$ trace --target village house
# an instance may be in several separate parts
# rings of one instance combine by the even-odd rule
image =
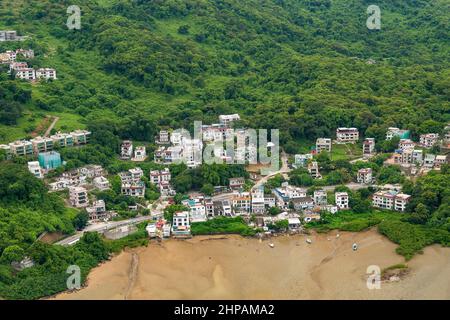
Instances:
[[[372,200],[372,205],[377,208],[390,210],[401,211],[405,211],[406,207],[410,200],[411,196],[406,194],[400,193],[391,189],[390,191],[379,191],[374,194]]]
[[[433,168],[435,163],[436,155],[432,154],[428,153],[430,154],[426,154],[424,159],[423,166],[427,168]]]
[[[133,146],[132,142],[128,140],[124,140],[121,145],[121,148],[120,159],[125,160],[129,160],[132,158],[133,152]]]
[[[131,181],[129,182],[122,182],[121,187],[121,193],[128,196],[135,197],[139,197],[143,198],[145,195],[145,183],[142,181]]]
[[[307,197],[300,197],[291,199],[291,201],[295,210],[300,211],[302,211],[306,209],[312,209],[314,206],[314,200],[309,196],[305,196]]]
[[[209,142],[216,141],[226,141],[234,137],[234,129],[230,128],[223,124],[214,124],[210,125],[203,125],[202,128],[202,137],[203,141]]]
[[[386,140],[390,140],[395,136],[400,138],[401,139],[409,139],[410,135],[410,131],[408,130],[402,130],[398,128],[394,127],[389,127],[386,133]]]
[[[251,195],[252,199],[252,213],[255,214],[260,215],[264,214],[266,210],[265,204],[264,189],[264,185],[263,187],[262,185],[257,188],[253,190]]]
[[[144,146],[139,146],[135,148],[134,152],[134,156],[132,159],[132,161],[144,161],[146,158],[147,157],[146,152],[146,147]]]
[[[291,217],[293,218],[288,218],[288,226],[289,230],[294,231],[296,231],[300,229],[301,228],[301,224],[300,219],[296,217]]]
[[[296,154],[294,157],[294,162],[293,167],[295,168],[306,167],[308,161],[313,159],[313,155],[311,154]]]
[[[187,168],[194,168],[198,166],[202,163],[202,158],[203,142],[199,139],[188,139],[184,137],[183,137],[181,141],[181,145],[183,150],[182,155],[183,162],[189,167]]]
[[[448,155],[437,155],[434,162],[434,165],[436,169],[440,169],[442,165],[448,163]]]
[[[231,201],[232,201],[232,207],[234,212],[238,215],[249,213],[251,212],[251,196],[249,192],[240,192],[234,194]]]
[[[189,212],[185,211],[181,212],[175,212],[173,216],[172,232],[172,236],[181,238],[190,237],[190,223]]]
[[[31,161],[29,162],[28,163],[28,168],[29,172],[33,174],[36,177],[40,179],[44,177],[43,171],[40,166],[38,161]]]
[[[235,121],[240,120],[240,118],[239,114],[231,114],[227,115],[219,115],[219,122],[224,125],[228,125],[232,122]]]
[[[341,127],[336,130],[336,135],[338,144],[339,143],[354,143],[358,141],[359,139],[359,132],[357,128],[349,128]]]
[[[50,191],[61,191],[66,189],[69,187],[69,183],[68,180],[61,178],[54,182],[49,184]]]
[[[229,216],[227,217],[233,216],[233,212],[231,204],[229,200],[222,200],[220,201],[213,201],[214,211],[214,215],[217,216]]]
[[[25,257],[19,262],[20,261],[15,261],[11,262],[11,266],[14,270],[18,271],[22,271],[25,269],[33,267],[35,264],[33,260],[29,257]]]
[[[335,195],[335,201],[336,205],[339,209],[340,210],[344,210],[349,209],[349,197],[347,192],[336,192]]]
[[[327,205],[327,192],[322,189],[318,190],[315,190],[313,194],[314,204],[319,205]]]
[[[207,220],[206,211],[203,201],[203,197],[201,196],[197,196],[199,197],[192,197],[188,199],[182,201],[183,205],[189,208],[189,213],[191,223],[192,222],[203,222]]]
[[[319,207],[321,211],[325,211],[330,213],[333,214],[337,213],[338,211],[338,207],[333,205],[330,205],[326,204],[328,205],[323,205]]]
[[[102,176],[100,176],[93,179],[93,186],[102,191],[110,189],[110,183],[108,179]]]
[[[318,138],[316,141],[316,153],[320,153],[323,151],[331,152],[332,144],[332,142],[330,138]]]
[[[357,175],[357,182],[363,184],[371,184],[373,179],[372,170],[371,168],[361,168],[363,169],[359,169]]]
[[[230,178],[229,181],[229,185],[231,190],[237,190],[241,189],[244,185],[245,183],[245,179],[242,177],[238,177],[236,178]]]
[[[104,221],[108,220],[108,213],[106,210],[106,208],[104,200],[99,200],[93,202],[92,206],[86,207],[86,210],[89,216],[89,221],[91,222]]]
[[[401,139],[399,142],[398,148],[402,150],[410,149],[414,149],[414,148],[416,144],[412,140],[408,139]]]
[[[31,68],[22,68],[20,69],[16,69],[15,72],[15,77],[18,79],[33,81],[37,78],[35,70]]]
[[[308,164],[308,171],[310,175],[313,179],[321,179],[322,177],[319,171],[319,166],[317,161],[314,161]]]
[[[36,79],[43,79],[48,80],[50,79],[55,80],[57,79],[56,74],[56,70],[51,68],[41,68],[36,70]]]
[[[86,189],[82,187],[69,187],[69,196],[70,204],[75,207],[81,208],[82,207],[87,207],[89,204],[88,194]]]
[[[287,209],[291,200],[297,198],[306,197],[307,193],[306,189],[293,186],[292,186],[287,183],[283,183],[282,186],[273,190],[273,194],[275,195],[277,202],[277,204],[280,208]]]
[[[169,144],[170,142],[170,136],[168,131],[166,130],[160,130],[159,135],[156,140],[156,143],[159,144]]]
[[[424,134],[420,135],[420,145],[426,148],[430,148],[436,144],[438,143],[439,138],[439,134],[435,133],[427,133],[429,134]]]
[[[151,182],[156,185],[158,185],[162,182],[170,182],[171,180],[171,174],[169,168],[166,168],[162,170],[154,170],[150,172],[150,182]]]
[[[0,42],[11,41],[21,41],[28,37],[25,36],[19,36],[17,35],[17,31],[13,30],[0,30]]]
[[[366,138],[363,143],[363,157],[367,158],[372,156],[375,152],[375,139],[373,138]]]
[[[27,59],[33,59],[35,55],[34,56],[34,51],[30,49],[18,49],[14,52],[15,51],[10,51],[10,53],[11,57],[15,60],[18,55],[19,55]]]

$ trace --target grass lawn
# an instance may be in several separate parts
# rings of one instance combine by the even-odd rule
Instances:
[[[355,143],[357,144],[332,144],[331,160],[351,160],[356,159],[362,156],[362,148],[359,143]]]

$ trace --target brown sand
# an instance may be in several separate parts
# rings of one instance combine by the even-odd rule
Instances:
[[[87,287],[77,292],[59,294],[56,299],[450,299],[450,249],[434,246],[426,248],[423,255],[418,255],[409,262],[409,274],[399,282],[382,282],[380,290],[368,290],[366,284],[366,270],[369,265],[378,265],[381,269],[405,261],[394,252],[397,246],[373,230],[365,232],[357,233],[341,233],[339,239],[335,236],[337,232],[322,235],[300,236],[285,236],[262,241],[234,236],[213,240],[209,237],[196,237],[188,241],[167,240],[161,244],[153,243],[147,247],[126,251],[91,272]],[[358,251],[352,251],[352,245],[355,241],[359,246]],[[308,245],[305,238],[309,238],[314,242]],[[274,248],[268,247],[270,242],[275,244]]]

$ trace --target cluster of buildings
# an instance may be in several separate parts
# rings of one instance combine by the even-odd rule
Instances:
[[[27,49],[18,49],[16,50],[9,50],[0,54],[0,64],[10,64],[16,61],[17,57],[21,56],[27,59],[33,59],[34,57],[34,51],[30,49],[26,50]]]
[[[154,156],[154,160],[156,163],[167,164],[174,163],[185,162],[188,167],[192,168],[196,167],[201,164],[201,158],[203,147],[203,143],[201,139],[194,139],[185,137],[181,132],[175,132],[168,134],[165,130],[161,133],[160,131],[159,141],[161,144],[161,139],[165,139],[167,133],[169,137],[169,141],[170,146],[161,146],[155,151]],[[195,155],[201,155],[199,157]]]
[[[399,142],[398,147],[394,152],[391,158],[386,160],[384,164],[398,164],[411,175],[415,175],[421,172],[433,169],[439,169],[444,164],[449,162],[449,155],[437,155],[425,152],[425,149],[428,149],[438,144],[440,140],[439,134],[433,133],[420,135],[420,141],[417,143],[408,138],[401,138]],[[389,128],[387,135],[391,140],[393,136],[405,137],[409,136],[409,131],[405,130],[400,130],[397,128]]]
[[[62,175],[56,178],[55,182],[50,183],[49,186],[51,191],[61,191],[71,187],[91,186],[101,191],[108,190],[110,187],[109,179],[105,178],[106,174],[102,166],[98,165],[86,165],[86,166],[76,169],[62,173]]]
[[[124,140],[121,145],[120,159],[125,160],[131,160],[136,162],[140,162],[144,161],[147,157],[146,148],[145,146],[136,146],[134,149],[132,141],[128,140]]]
[[[411,196],[400,192],[396,190],[383,190],[375,193],[372,197],[372,206],[377,208],[404,212],[408,203],[410,202]]]
[[[39,155],[40,153],[52,151],[55,146],[60,147],[67,147],[88,144],[91,134],[91,132],[84,130],[76,130],[69,133],[58,133],[49,137],[36,137],[30,140],[17,140],[6,145],[4,144],[0,145],[0,149],[5,151],[8,158],[13,155],[16,156],[28,156]]]
[[[337,128],[336,133],[336,143],[342,144],[349,143],[355,143],[359,141],[359,132],[357,128]],[[332,149],[332,138],[317,138],[314,153],[318,154],[324,151],[331,153]],[[362,150],[364,158],[369,158],[375,154],[375,138],[366,138],[363,142]]]
[[[89,222],[107,221],[116,216],[118,214],[115,212],[106,210],[106,206],[104,200],[95,200],[91,203],[89,199],[88,192],[86,188],[79,186],[70,186],[69,189],[69,201],[72,206],[78,208],[84,208],[88,214],[89,218]]]

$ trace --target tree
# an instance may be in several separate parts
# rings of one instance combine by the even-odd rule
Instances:
[[[74,227],[78,230],[81,230],[85,228],[89,220],[89,214],[85,211],[87,210],[83,210],[79,212],[74,219],[73,222]]]
[[[183,25],[178,28],[178,33],[181,34],[185,35],[189,33],[189,28],[191,28],[187,25]]]
[[[214,188],[212,184],[208,183],[206,185],[205,183],[201,189],[201,192],[205,194],[206,195],[211,196],[214,192]]]
[[[4,263],[10,263],[14,261],[20,262],[24,257],[24,250],[18,245],[14,245],[7,247],[3,252],[1,256],[0,261]]]

